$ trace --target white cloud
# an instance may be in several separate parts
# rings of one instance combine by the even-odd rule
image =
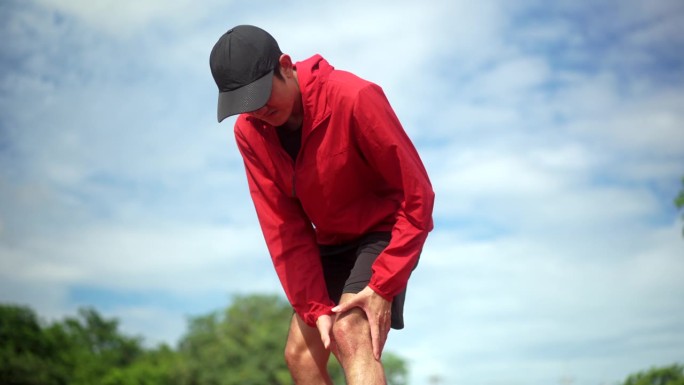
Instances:
[[[572,129],[579,131],[582,135],[594,136],[607,146],[642,154],[651,154],[655,152],[658,156],[677,156],[684,147],[684,132],[681,128],[684,123],[684,115],[678,107],[684,102],[684,97],[679,93],[666,92],[657,94],[647,94],[633,101],[618,104],[614,106],[597,103],[597,108],[603,106],[602,114],[589,120],[580,120],[572,125]]]
[[[539,87],[543,86],[549,79],[550,71],[545,59],[526,55],[527,56],[506,58],[495,64],[490,68],[483,69],[481,73],[476,75],[474,81],[466,85],[461,93],[472,100],[478,100],[493,104],[515,105],[519,103],[528,103],[525,99]]]
[[[257,279],[238,272],[250,269],[253,273],[270,264],[261,234],[254,228],[207,227],[198,224],[183,226],[171,226],[158,224],[152,228],[108,226],[67,233],[60,233],[57,238],[45,237],[31,239],[21,248],[5,250],[2,261],[9,266],[2,271],[30,282],[38,281],[60,285],[95,286],[113,290],[158,290],[168,293],[181,294],[215,292],[232,292],[250,288],[255,291],[262,290],[270,278]]]
[[[102,31],[114,37],[121,38],[132,38],[145,34],[150,27],[169,24],[182,28],[186,28],[209,14],[220,5],[228,6],[232,2],[204,2],[201,6],[190,0],[178,0],[170,2],[159,0],[150,0],[143,2],[119,2],[112,0],[106,0],[94,2],[79,0],[36,0],[40,5],[48,9],[61,12],[66,15],[76,17],[90,28]]]
[[[437,199],[436,203],[438,216],[442,218],[459,218],[463,220],[486,220],[510,230],[516,229],[551,234],[568,233],[574,237],[594,235],[587,229],[608,229],[619,223],[629,226],[658,211],[659,203],[654,195],[644,188],[595,184],[593,170],[604,164],[601,158],[576,143],[570,143],[536,148],[528,144],[519,146],[520,141],[509,141],[501,148],[491,145],[485,148],[462,149],[458,148],[446,148],[434,157],[442,160],[441,166],[432,170]]]

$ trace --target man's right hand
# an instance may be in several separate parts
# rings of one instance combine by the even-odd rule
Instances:
[[[331,336],[333,321],[333,319],[331,315],[324,314],[319,317],[316,322],[316,325],[319,331],[325,349],[330,349],[331,341]]]

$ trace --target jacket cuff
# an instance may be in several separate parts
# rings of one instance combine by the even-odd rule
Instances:
[[[390,295],[380,290],[374,283],[370,282],[368,285],[375,293],[379,295],[386,300],[390,302],[392,302],[394,298],[394,295]]]
[[[333,306],[319,304],[314,307],[302,316],[300,313],[300,315],[307,325],[312,327],[316,327],[316,322],[320,316],[325,315],[331,315],[333,314],[332,310]]]

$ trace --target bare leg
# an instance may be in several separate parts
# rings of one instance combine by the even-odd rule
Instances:
[[[369,324],[364,312],[360,308],[355,308],[338,316],[333,325],[333,332],[337,349],[337,356],[344,370],[348,385],[386,385],[386,380],[382,363],[374,359]],[[352,294],[343,294],[340,302],[342,303]]]
[[[327,370],[327,363],[330,355],[329,351],[325,349],[321,340],[318,330],[307,325],[299,316],[295,314],[292,319],[285,351],[285,360],[296,385],[318,385],[322,384],[333,385]]]

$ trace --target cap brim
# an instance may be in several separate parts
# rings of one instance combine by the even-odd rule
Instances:
[[[264,106],[268,100],[271,92],[273,72],[272,70],[265,75],[253,82],[249,84],[232,91],[224,92],[219,92],[217,116],[219,122],[230,116],[238,114],[257,110]]]

